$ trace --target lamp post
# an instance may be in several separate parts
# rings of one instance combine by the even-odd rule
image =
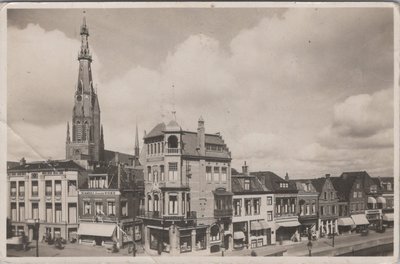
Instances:
[[[307,246],[309,253],[309,257],[313,256],[311,254],[311,253],[313,245],[311,241],[310,240],[307,244]]]
[[[223,258],[224,256],[225,251],[224,238],[224,227],[220,228],[222,229],[221,232],[221,254]]]
[[[335,230],[332,235],[332,247],[336,246],[335,245],[335,232],[336,234]]]
[[[36,235],[36,257],[39,257],[39,243],[38,245],[39,237],[39,228],[40,222],[39,224],[39,219],[35,219],[34,222],[35,229]]]

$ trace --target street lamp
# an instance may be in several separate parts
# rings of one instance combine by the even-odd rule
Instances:
[[[311,252],[313,245],[311,241],[310,240],[307,244],[307,246],[309,253],[309,257],[311,257]]]
[[[38,243],[39,239],[39,228],[40,222],[39,222],[40,220],[39,219],[35,219],[34,222],[35,229],[36,235],[36,257],[39,257],[39,247]]]

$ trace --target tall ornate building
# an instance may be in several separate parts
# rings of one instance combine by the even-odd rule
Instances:
[[[98,98],[93,86],[93,81],[91,67],[92,58],[90,53],[88,40],[89,32],[85,18],[80,30],[81,40],[81,48],[78,57],[79,65],[78,80],[74,97],[74,105],[72,119],[72,124],[71,128],[72,132],[72,137],[71,139],[69,123],[67,125],[66,154],[66,159],[79,160],[85,160],[90,162],[88,163],[98,162],[104,160],[104,143],[103,130],[100,121],[100,108]]]

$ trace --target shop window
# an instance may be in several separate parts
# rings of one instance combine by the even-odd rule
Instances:
[[[197,250],[201,250],[206,249],[206,234],[205,230],[207,229],[197,229],[196,232],[196,248]]]
[[[180,233],[180,252],[182,253],[186,252],[190,252],[192,251],[192,247],[191,232],[193,230],[182,230]]]

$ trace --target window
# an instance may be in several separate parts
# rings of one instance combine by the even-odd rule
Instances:
[[[246,179],[244,181],[244,190],[250,190],[250,180]]]
[[[151,145],[147,144],[147,153],[149,156],[150,152],[150,146]]]
[[[25,221],[25,203],[19,203],[19,221],[21,222]]]
[[[89,201],[84,201],[84,214],[86,215],[90,215],[91,213],[91,205]]]
[[[153,211],[153,204],[151,195],[148,195],[148,210],[149,212]]]
[[[273,221],[273,216],[272,211],[267,211],[267,221]]]
[[[169,213],[170,215],[174,215],[178,214],[178,207],[177,194],[170,194],[169,197]]]
[[[306,206],[306,215],[310,215],[310,206],[308,203]]]
[[[56,181],[55,182],[55,195],[57,196],[61,196],[62,191],[61,190],[61,182],[62,181],[58,180]]]
[[[209,166],[207,166],[206,169],[206,179],[209,183],[212,179],[212,175],[211,172],[212,168]]]
[[[53,218],[52,203],[46,203],[46,222],[51,223],[53,222]]]
[[[24,183],[26,182],[22,181],[19,181],[19,196],[24,196],[25,194],[25,187]]]
[[[38,196],[38,181],[32,181],[32,196]]]
[[[222,182],[226,182],[227,180],[227,169],[226,167],[222,167],[221,180]]]
[[[37,203],[32,203],[32,219],[39,219],[39,204]]]
[[[356,189],[359,189],[360,188],[360,184],[358,182],[356,185]]]
[[[370,192],[372,193],[376,193],[377,191],[377,185],[371,185],[370,188]]]
[[[153,180],[154,182],[158,182],[158,171],[157,170],[153,170]]]
[[[17,211],[16,204],[17,203],[13,202],[11,204],[11,220],[13,221],[17,221]]]
[[[56,216],[55,221],[56,223],[60,223],[62,220],[62,207],[61,203],[55,203],[55,218]]]
[[[392,190],[392,186],[390,182],[388,182],[387,185],[387,190],[390,191]]]
[[[251,199],[245,199],[245,214],[247,215],[251,215]]]
[[[241,199],[235,199],[233,200],[234,212],[234,216],[240,216],[241,214]]]
[[[178,148],[178,138],[176,136],[172,135],[173,136],[169,136],[168,139],[168,148]]]
[[[336,206],[332,205],[332,214],[336,214]]]
[[[355,190],[353,193],[353,198],[357,198],[357,192]]]
[[[17,196],[16,195],[17,190],[16,186],[16,182],[14,181],[9,184],[11,184],[10,195],[13,197]]]
[[[122,201],[121,204],[121,215],[124,216],[128,216],[128,212],[127,201]]]
[[[331,192],[331,199],[335,199],[334,192]]]
[[[115,216],[116,212],[116,205],[114,201],[109,201],[107,202],[108,206],[108,215],[111,216]]]
[[[253,200],[254,214],[260,214],[260,199],[258,198]]]
[[[362,191],[358,192],[358,197],[361,198],[362,198],[362,192],[360,192]]]
[[[163,181],[165,180],[164,175],[164,167],[162,164],[160,167],[160,180]]]
[[[151,181],[152,177],[151,171],[151,167],[149,165],[147,168],[148,177],[148,181]]]
[[[324,192],[324,199],[327,200],[327,192]]]
[[[159,211],[159,196],[156,194],[154,194],[154,211],[157,212]]]
[[[268,196],[267,199],[267,205],[272,205],[272,197]]]
[[[219,182],[220,178],[219,180],[219,167],[214,167],[213,181],[215,182]]]
[[[312,209],[311,213],[314,214],[316,213],[316,205],[314,202],[312,205]]]
[[[172,181],[177,181],[178,179],[178,163],[174,162],[172,163],[168,163],[169,171],[169,180]]]
[[[52,181],[50,180],[46,180],[45,183],[45,195],[47,196],[51,196],[52,194]]]
[[[104,213],[103,206],[103,202],[99,201],[100,202],[95,202],[95,211],[97,215],[103,215]]]
[[[76,196],[77,194],[77,184],[75,180],[69,180],[68,183],[68,195],[72,196]]]
[[[219,227],[218,225],[213,225],[210,230],[210,235],[211,241],[218,241],[220,240],[220,236]]]
[[[323,215],[324,215],[324,208],[322,205],[320,208],[320,214]]]

